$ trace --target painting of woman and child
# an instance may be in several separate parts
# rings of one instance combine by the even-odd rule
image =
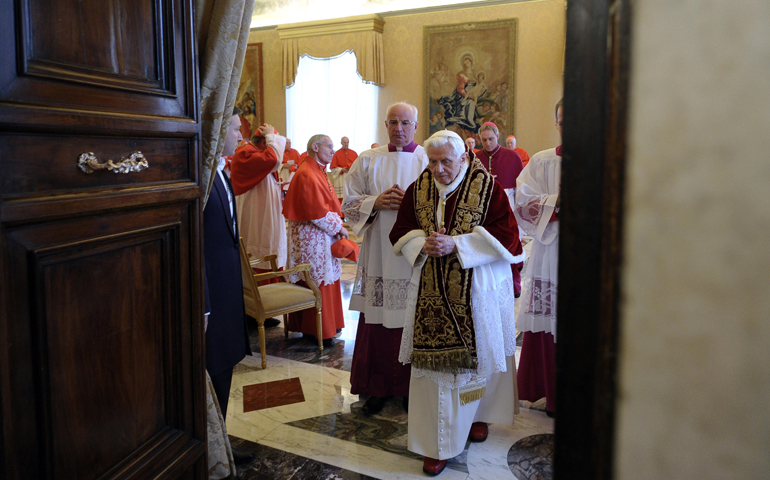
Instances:
[[[483,122],[493,122],[498,126],[502,138],[513,131],[513,93],[516,44],[516,19],[504,21],[425,27],[424,48],[426,71],[426,95],[430,121],[426,123],[426,137],[442,129],[447,129],[457,132],[462,138],[473,137],[480,144],[478,132]]]

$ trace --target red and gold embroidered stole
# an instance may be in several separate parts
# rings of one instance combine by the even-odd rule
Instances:
[[[457,253],[438,258],[429,257],[422,269],[415,318],[413,348],[411,363],[418,368],[449,373],[473,373],[477,367],[476,341],[471,309],[472,269],[462,269]],[[480,162],[474,159],[471,163],[462,182],[450,196],[458,195],[451,216],[445,220],[448,234],[453,236],[471,232],[474,227],[483,224],[489,206],[494,180]],[[414,190],[415,215],[422,229],[428,234],[433,231],[439,231],[436,221],[437,202],[441,201],[430,170],[426,168],[417,179]]]

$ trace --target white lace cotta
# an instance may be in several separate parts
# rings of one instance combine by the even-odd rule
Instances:
[[[522,284],[521,310],[517,320],[517,326],[520,331],[541,332],[552,333],[556,340],[556,333],[559,221],[551,221],[560,189],[561,156],[556,155],[555,148],[536,153],[518,177],[516,204],[514,211],[519,226],[525,233],[533,238],[530,255]]]
[[[311,267],[311,278],[320,286],[332,284],[340,278],[341,272],[340,260],[331,254],[331,246],[334,241],[334,236],[339,232],[343,225],[342,221],[339,215],[333,212],[328,212],[323,218],[310,221],[288,221],[290,242],[289,251],[289,268],[304,263],[309,263]],[[295,283],[302,279],[298,273],[290,276],[290,281]]]

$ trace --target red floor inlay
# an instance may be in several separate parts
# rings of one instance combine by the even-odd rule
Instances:
[[[257,410],[304,402],[305,400],[299,377],[250,385],[243,387],[243,409],[244,413]]]

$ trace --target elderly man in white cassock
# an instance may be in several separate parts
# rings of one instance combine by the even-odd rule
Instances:
[[[513,279],[510,264],[524,261],[517,224],[504,189],[476,158],[469,163],[462,139],[454,132],[444,130],[434,134],[423,144],[430,163],[405,193],[390,238],[396,255],[402,256],[413,266],[399,360],[403,363],[411,362],[408,432],[408,450],[425,456],[423,470],[430,475],[440,474],[449,459],[462,453],[469,438],[473,442],[486,441],[489,423],[512,425],[518,409],[515,376],[515,336]]]

